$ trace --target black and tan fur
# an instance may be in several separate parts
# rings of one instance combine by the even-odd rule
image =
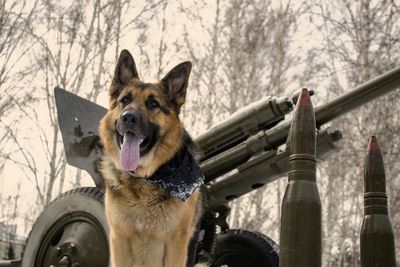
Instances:
[[[184,104],[191,66],[190,62],[181,63],[168,73],[161,81],[154,83],[145,83],[139,80],[134,60],[128,51],[124,49],[121,53],[109,91],[110,99],[108,112],[100,123],[100,135],[104,145],[105,153],[101,170],[105,180],[106,188],[105,208],[110,228],[111,266],[116,267],[138,266],[147,267],[182,267],[186,264],[189,242],[194,232],[200,211],[200,194],[196,192],[185,202],[177,198],[167,195],[165,191],[147,180],[159,167],[173,157],[182,146],[194,147],[193,142],[187,134],[179,118],[179,114],[182,104]],[[119,159],[120,147],[118,143],[119,134],[116,128],[122,113],[128,109],[134,109],[140,113],[141,120],[138,124],[138,131],[143,134],[145,147],[141,150],[139,164],[133,175],[122,169]]]

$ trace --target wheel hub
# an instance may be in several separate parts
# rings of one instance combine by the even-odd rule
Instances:
[[[35,266],[66,267],[93,266],[107,266],[108,260],[108,244],[106,236],[101,227],[96,223],[96,219],[89,214],[82,216],[67,216],[55,223],[44,239],[39,249],[37,261]]]
[[[70,242],[66,242],[54,248],[54,254],[57,259],[59,259],[58,264],[57,266],[62,267],[76,267],[80,266],[79,261],[80,261],[79,256],[79,252],[77,251],[77,247],[74,243]]]

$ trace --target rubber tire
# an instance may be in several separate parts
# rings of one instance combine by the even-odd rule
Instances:
[[[233,229],[217,236],[217,242],[212,267],[226,266],[233,267],[279,267],[279,247],[273,240],[261,233],[237,229]]]
[[[59,196],[48,205],[42,212],[34,224],[28,236],[23,254],[21,267],[32,267],[36,259],[36,256],[42,240],[45,235],[56,221],[65,215],[75,211],[86,212],[95,217],[101,225],[108,238],[109,233],[107,221],[104,211],[104,192],[94,187],[84,187],[71,190],[64,193]]]

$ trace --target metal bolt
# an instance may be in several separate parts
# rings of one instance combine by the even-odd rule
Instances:
[[[62,250],[59,246],[57,247],[56,248],[54,252],[54,254],[58,257],[62,255]]]
[[[68,247],[68,252],[70,253],[74,253],[75,249],[76,249],[76,245],[74,243],[70,243]]]
[[[66,256],[65,256],[59,261],[58,266],[59,267],[70,267],[71,265],[71,264],[68,257]]]

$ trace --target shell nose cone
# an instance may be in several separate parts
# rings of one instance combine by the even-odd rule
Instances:
[[[377,141],[377,138],[374,136],[372,136],[369,141],[368,147],[368,151],[376,151],[376,152],[380,151],[380,149],[379,145]]]
[[[301,91],[299,99],[298,97],[297,106],[301,107],[312,106],[312,105],[309,92],[308,91],[306,88],[304,88]]]
[[[297,103],[290,130],[289,135],[288,141],[290,154],[306,154],[315,155],[316,151],[316,131],[315,116],[314,111],[308,90],[303,88],[300,93]]]
[[[367,155],[365,160],[364,179],[365,193],[372,192],[381,192],[386,193],[386,178],[384,166],[383,157],[376,137],[372,136],[369,141],[367,152]]]

